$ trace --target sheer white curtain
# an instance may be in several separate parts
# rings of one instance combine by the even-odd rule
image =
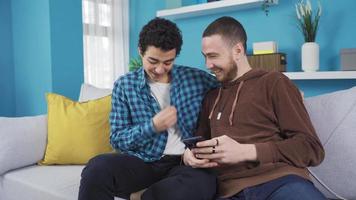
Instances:
[[[84,53],[84,76],[85,82],[101,88],[112,88],[114,82],[119,76],[124,74],[128,71],[129,53],[129,11],[128,0],[83,0],[83,31]]]

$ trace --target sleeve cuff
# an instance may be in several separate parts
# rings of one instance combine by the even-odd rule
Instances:
[[[257,143],[256,145],[255,143],[257,155],[257,161],[262,164],[267,163],[272,163],[276,160],[273,155],[274,155],[274,151],[273,148],[270,143]]]
[[[148,121],[142,126],[142,132],[144,137],[151,138],[155,136],[156,135],[156,131],[154,127],[153,122],[152,120]]]

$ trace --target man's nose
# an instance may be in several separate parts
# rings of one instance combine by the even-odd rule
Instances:
[[[214,66],[214,64],[208,60],[206,60],[205,64],[208,69],[212,69]]]
[[[165,72],[164,67],[163,67],[160,65],[155,68],[155,73],[159,74],[163,74]]]

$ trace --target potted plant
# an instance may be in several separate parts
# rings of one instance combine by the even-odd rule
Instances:
[[[301,50],[302,58],[302,67],[303,71],[317,71],[319,68],[319,45],[315,41],[318,29],[322,8],[320,2],[318,2],[318,10],[314,13],[311,5],[310,0],[303,0],[295,5],[296,9],[296,13],[298,22],[298,26],[304,37],[305,42],[302,46],[302,52]]]
[[[136,57],[138,58],[131,58],[129,64],[129,71],[133,71],[141,67],[142,67],[142,60],[140,56]]]

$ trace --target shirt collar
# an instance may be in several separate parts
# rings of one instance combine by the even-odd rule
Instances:
[[[139,70],[138,75],[138,79],[140,82],[140,87],[141,89],[145,87],[149,83],[143,67],[142,66]],[[169,83],[173,83],[174,75],[172,74],[175,74],[177,66],[175,64],[172,66],[171,75],[171,82]]]
[[[141,89],[144,88],[147,83],[146,80],[145,72],[143,66],[139,69],[138,75],[138,79],[140,83],[140,87]]]

